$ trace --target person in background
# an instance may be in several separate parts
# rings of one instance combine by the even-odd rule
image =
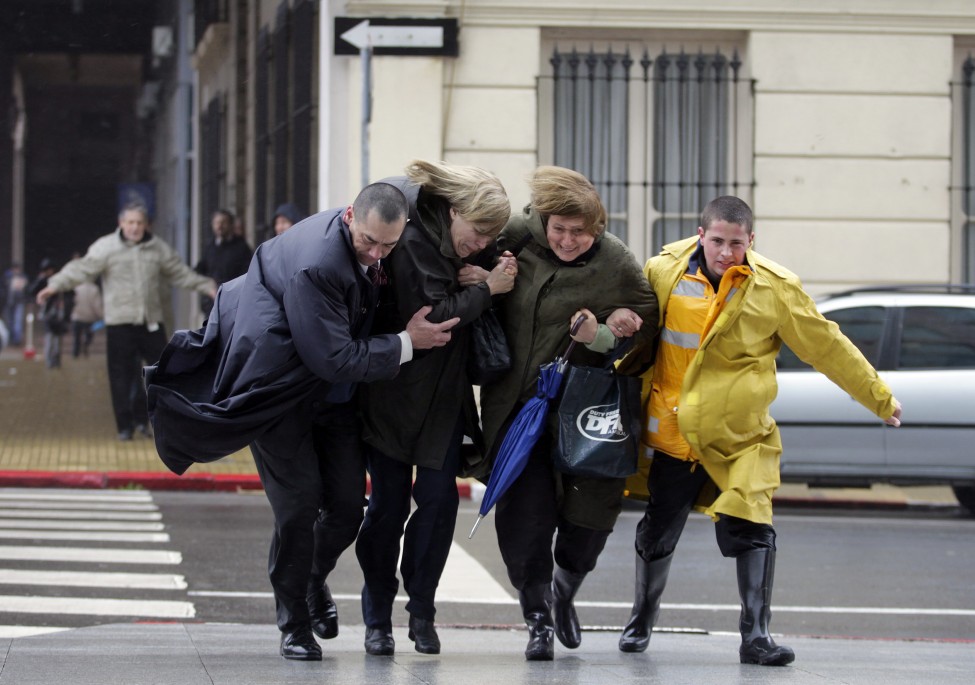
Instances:
[[[387,656],[395,652],[391,615],[399,584],[396,573],[402,539],[401,576],[408,595],[409,635],[419,653],[438,654],[441,646],[434,624],[436,591],[450,551],[458,506],[457,476],[473,467],[460,457],[464,434],[471,437],[475,445],[482,445],[473,390],[465,370],[470,344],[470,324],[492,305],[492,296],[510,291],[518,269],[510,253],[497,260],[492,249],[485,263],[476,258],[494,243],[510,214],[510,202],[498,177],[480,168],[417,160],[409,164],[405,176],[383,179],[401,189],[409,200],[409,221],[396,249],[383,264],[389,286],[382,289],[376,331],[399,330],[417,308],[432,306],[431,321],[460,317],[449,344],[413,359],[395,378],[362,385],[359,389],[366,454],[372,487],[364,522],[348,528],[350,543],[358,530],[356,554],[363,572],[362,613],[366,625],[365,648],[370,655]],[[465,285],[458,283],[458,270],[476,263],[476,276]],[[335,566],[335,558],[318,561],[329,569]],[[417,504],[411,516],[411,497]]]
[[[723,196],[711,201],[703,210],[697,235],[668,245],[646,263],[644,272],[662,306],[659,317],[662,334],[643,388],[650,388],[643,443],[653,449],[648,478],[649,501],[636,531],[635,602],[618,646],[622,652],[646,651],[676,547],[692,507],[712,516],[720,553],[735,559],[741,604],[739,657],[742,664],[785,665],[794,661],[794,650],[774,642],[768,630],[777,536],[772,524],[772,495],[780,484],[779,458],[783,446],[769,406],[776,395],[775,359],[783,342],[803,360],[828,377],[888,425],[900,426],[901,407],[884,381],[835,323],[824,319],[794,273],[753,251],[753,216],[750,207],[738,197]]]
[[[4,307],[4,318],[9,330],[9,344],[15,346],[23,345],[24,331],[25,309],[28,297],[29,278],[23,272],[21,264],[13,262],[5,274],[4,281],[5,298]]]
[[[74,305],[71,312],[71,324],[73,336],[72,356],[76,359],[83,355],[87,357],[89,353],[89,347],[93,338],[93,325],[104,318],[102,295],[99,286],[93,282],[84,282],[74,288]]]
[[[285,203],[278,206],[273,217],[273,233],[272,237],[280,235],[305,218],[304,214],[294,203]]]
[[[38,317],[44,326],[44,356],[47,369],[61,368],[62,338],[67,329],[73,302],[73,293],[59,293],[45,301]],[[40,262],[38,276],[28,289],[30,295],[35,296],[46,287],[51,276],[57,271],[50,259],[45,258]]]
[[[119,213],[119,226],[115,231],[96,240],[82,258],[70,261],[61,271],[51,276],[46,286],[37,293],[37,303],[41,305],[57,294],[71,291],[80,284],[102,278],[109,383],[119,441],[131,440],[135,431],[149,436],[145,389],[140,381],[143,361],[153,362],[158,359],[167,342],[160,294],[161,284],[165,279],[173,285],[215,297],[216,285],[213,280],[196,273],[185,264],[168,244],[151,234],[147,208],[138,204],[128,204]]]
[[[211,216],[211,228],[214,239],[206,246],[202,257],[195,267],[197,273],[211,277],[218,286],[246,272],[252,255],[252,250],[244,238],[235,234],[235,217],[229,210],[219,209]],[[203,314],[208,316],[213,306],[212,297],[203,296],[200,303]]]
[[[538,167],[530,178],[531,203],[511,219],[498,240],[499,249],[525,244],[517,256],[519,274],[513,290],[500,302],[501,321],[512,352],[512,370],[498,382],[480,388],[484,437],[493,453],[505,436],[505,427],[524,403],[536,394],[539,367],[564,353],[570,341],[570,324],[583,312],[588,318],[575,337],[588,346],[576,346],[569,362],[591,366],[604,366],[606,355],[624,337],[651,338],[656,334],[657,302],[633,255],[621,241],[606,231],[607,213],[594,186],[582,174],[560,167]],[[526,660],[553,660],[555,636],[568,648],[578,647],[582,638],[573,600],[586,575],[592,571],[621,510],[625,479],[572,476],[555,471],[551,454],[558,435],[552,421],[531,451],[525,469],[498,501],[495,520],[499,545],[510,581],[517,591],[530,638],[525,653]],[[616,311],[626,308],[627,314],[611,320]]]

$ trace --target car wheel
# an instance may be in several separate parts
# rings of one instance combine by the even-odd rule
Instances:
[[[971,514],[975,515],[975,486],[953,486],[952,488],[955,495],[960,504]]]

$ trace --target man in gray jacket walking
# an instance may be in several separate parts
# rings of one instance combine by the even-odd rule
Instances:
[[[165,281],[215,298],[216,285],[213,280],[196,273],[184,263],[173,249],[149,231],[148,211],[143,205],[131,204],[124,207],[119,216],[119,226],[115,231],[96,240],[82,258],[73,260],[49,279],[47,286],[36,295],[39,305],[57,293],[71,290],[80,284],[102,278],[104,310],[107,338],[107,359],[110,387],[119,440],[131,440],[135,431],[149,435],[145,392],[140,378],[143,361],[153,362],[157,360],[168,340],[163,324],[164,320],[160,289]]]

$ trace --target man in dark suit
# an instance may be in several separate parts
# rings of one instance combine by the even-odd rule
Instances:
[[[307,599],[313,556],[336,557],[355,540],[364,503],[365,473],[352,397],[355,383],[394,377],[416,350],[446,345],[458,318],[435,324],[425,320],[430,307],[420,308],[401,333],[369,336],[378,289],[369,273],[394,248],[407,222],[407,202],[400,191],[387,183],[367,185],[349,208],[327,210],[302,221],[276,240],[260,245],[246,274],[222,286],[205,332],[183,332],[172,340],[159,365],[147,374],[157,450],[170,468],[180,474],[202,453],[210,460],[235,448],[234,440],[248,440],[275,519],[268,566],[275,597],[278,626],[282,633],[279,653],[287,659],[320,660],[323,654],[315,639]],[[315,533],[319,510],[327,520],[330,536]],[[332,552],[316,556],[314,545],[329,545]],[[198,365],[187,374],[184,356]],[[180,373],[192,379],[191,385],[177,383]]]

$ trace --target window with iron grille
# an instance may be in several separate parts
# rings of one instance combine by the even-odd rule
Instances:
[[[313,0],[297,0],[292,8],[284,1],[277,8],[273,29],[265,27],[258,31],[257,48],[255,131],[256,156],[255,185],[258,194],[255,200],[255,213],[259,221],[270,221],[274,208],[285,202],[294,202],[304,211],[311,211],[313,186],[316,182],[312,163],[314,150],[314,101],[316,5]]]
[[[225,199],[221,192],[226,186],[226,115],[225,96],[218,95],[209,102],[201,115],[200,126],[200,174],[201,190],[200,213],[201,239],[204,243],[210,239],[210,218],[213,212],[224,206]]]
[[[268,170],[270,155],[269,122],[270,83],[269,66],[271,62],[271,52],[268,28],[264,27],[258,33],[255,78],[255,109],[254,114],[255,136],[255,160],[254,179],[255,187],[254,210],[257,223],[260,224],[271,219],[269,215],[273,208],[268,207],[269,201]]]
[[[540,78],[540,157],[585,174],[598,189],[610,215],[609,230],[628,243],[641,258],[656,253],[662,245],[694,233],[702,206],[714,197],[731,193],[751,202],[752,185],[751,152],[752,89],[736,44],[711,44],[693,53],[650,44],[610,43],[605,50],[557,43],[549,54],[549,74]],[[552,148],[546,153],[546,138]]]

